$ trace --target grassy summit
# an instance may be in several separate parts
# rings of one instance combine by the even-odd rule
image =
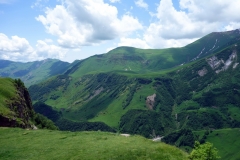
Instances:
[[[67,132],[44,130],[26,130],[15,128],[0,128],[0,159],[11,160],[18,159],[16,160],[27,159],[36,160],[43,159],[52,159],[50,160],[59,159],[63,160],[66,159],[70,159],[75,160],[79,159],[83,160],[88,159],[88,160],[113,159],[131,160],[140,159],[144,160],[148,159],[175,160],[182,160],[187,159],[187,154],[179,149],[175,147],[162,143],[158,142],[154,142],[148,139],[144,138],[140,136],[134,136],[126,137],[118,135],[113,133],[99,132]]]

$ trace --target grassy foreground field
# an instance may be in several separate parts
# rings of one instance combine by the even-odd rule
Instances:
[[[57,159],[62,159],[60,160],[68,159],[75,160],[79,159],[83,160],[87,159],[91,160],[92,159],[96,160],[105,159],[120,159],[125,160],[129,159],[133,160],[138,159],[147,160],[145,159],[178,160],[182,160],[187,159],[187,153],[186,153],[175,147],[162,143],[158,142],[154,142],[148,139],[144,138],[140,136],[134,136],[126,137],[118,135],[113,133],[100,132],[66,132],[46,130],[25,130],[17,128],[0,128],[0,159],[9,160],[14,160],[15,159],[19,160],[50,159],[52,160]]]

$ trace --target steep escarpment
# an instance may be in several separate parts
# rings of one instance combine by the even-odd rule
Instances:
[[[0,78],[0,107],[0,126],[7,127],[17,127],[26,128],[31,127],[31,119],[34,115],[34,113],[30,97],[28,92],[23,83],[20,79],[16,80],[14,80],[7,78]]]

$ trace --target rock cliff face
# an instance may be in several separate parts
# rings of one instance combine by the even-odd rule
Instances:
[[[152,95],[148,96],[146,100],[146,104],[148,108],[148,109],[153,110],[154,105],[155,101],[156,94],[155,93]]]
[[[11,114],[9,115],[0,115],[0,126],[5,127],[16,127],[27,128],[31,127],[31,123],[30,120],[32,116],[33,118],[34,113],[30,96],[28,92],[23,83],[19,80],[15,80],[13,85],[15,86],[16,90],[16,96],[9,100],[7,100],[7,107],[10,111]]]

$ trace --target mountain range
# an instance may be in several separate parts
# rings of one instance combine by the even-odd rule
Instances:
[[[141,49],[130,47],[119,47],[110,51],[105,54],[96,55],[83,60],[77,60],[71,63],[48,59],[43,61],[23,63],[0,60],[0,75],[15,78],[21,78],[26,84],[32,100],[35,111],[44,115],[50,119],[62,130],[99,130],[144,135],[142,136],[149,137],[164,136],[163,140],[167,143],[174,144],[187,150],[193,146],[195,140],[205,141],[212,132],[214,133],[226,128],[240,128],[240,68],[239,64],[240,50],[240,30],[236,30],[225,32],[214,32],[184,47],[179,48],[157,49]],[[230,159],[229,152],[221,154]]]

